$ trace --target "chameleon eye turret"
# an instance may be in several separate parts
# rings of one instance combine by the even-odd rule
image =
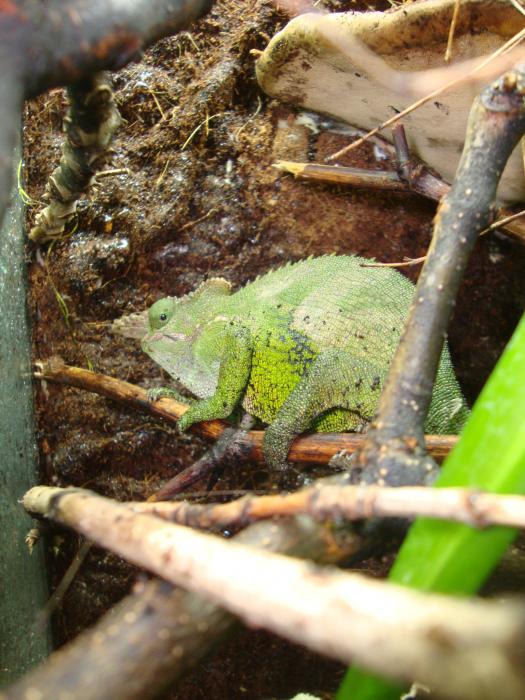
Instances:
[[[160,329],[167,324],[173,315],[175,304],[175,300],[171,298],[162,298],[151,306],[148,313],[148,322],[150,331],[155,331]]]

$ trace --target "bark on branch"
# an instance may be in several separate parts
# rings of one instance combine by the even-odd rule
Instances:
[[[65,139],[59,166],[53,171],[47,183],[45,196],[50,204],[36,215],[35,225],[28,236],[37,243],[45,242],[62,236],[68,223],[72,220],[75,214],[79,197],[88,189],[97,171],[101,169],[110,157],[110,145],[114,134],[122,121],[116,105],[108,76],[102,72],[68,87],[69,110],[64,120]]]
[[[380,402],[377,417],[367,434],[365,444],[358,457],[359,468],[363,469],[361,480],[372,484],[382,477],[389,485],[422,484],[436,468],[425,452],[423,426],[430,402],[434,380],[444,339],[459,285],[478,234],[488,225],[498,183],[507,159],[525,130],[525,109],[523,105],[525,90],[525,74],[519,67],[492,84],[474,101],[469,119],[464,150],[452,188],[442,201],[436,214],[433,237],[426,262],[419,278],[404,334],[394,357]]]
[[[499,698],[504,687],[507,700],[520,700],[525,692],[525,607],[521,604],[455,600],[442,596],[424,594],[357,575],[321,568],[167,523],[149,515],[134,514],[126,507],[82,490],[35,487],[24,496],[24,505],[29,511],[51,517],[78,530],[91,540],[172,582],[201,593],[251,624],[261,625],[319,652],[347,662],[351,659],[376,672],[406,682],[415,677],[444,697],[468,700]]]

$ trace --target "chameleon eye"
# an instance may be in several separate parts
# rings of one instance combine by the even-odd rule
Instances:
[[[159,316],[159,320],[163,322],[167,320],[167,318],[168,318],[166,313],[161,313]]]

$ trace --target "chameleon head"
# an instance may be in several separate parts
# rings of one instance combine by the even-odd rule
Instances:
[[[179,300],[172,297],[167,297],[159,300],[152,305],[148,312],[148,331],[142,340],[142,349],[169,372],[172,362],[167,367],[167,359],[172,360],[177,351],[178,344],[190,341],[190,336],[171,326],[177,323],[176,313]]]
[[[195,322],[189,324],[185,310],[184,297],[180,299],[172,297],[167,297],[159,300],[152,305],[148,312],[148,331],[142,340],[142,348],[153,360],[159,364],[175,379],[183,378],[185,387],[188,379],[191,375],[192,355],[192,346],[195,340],[197,328]]]
[[[142,349],[175,379],[198,397],[205,397],[213,394],[217,383],[219,360],[213,357],[214,341],[214,320],[221,305],[220,298],[228,294],[230,290],[227,281],[213,279],[203,283],[197,290],[183,297],[166,297],[155,302],[148,311],[148,332],[142,340]]]

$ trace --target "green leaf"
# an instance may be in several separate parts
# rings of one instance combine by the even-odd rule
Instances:
[[[524,316],[478,399],[456,447],[446,460],[435,486],[476,488],[492,493],[525,494],[525,320]],[[420,517],[410,529],[389,576],[390,581],[422,590],[461,595],[473,594],[479,589],[516,535],[516,530],[504,527],[493,527],[481,530],[460,524]],[[400,689],[357,668],[350,668],[338,692],[336,700],[393,700],[400,697]]]

